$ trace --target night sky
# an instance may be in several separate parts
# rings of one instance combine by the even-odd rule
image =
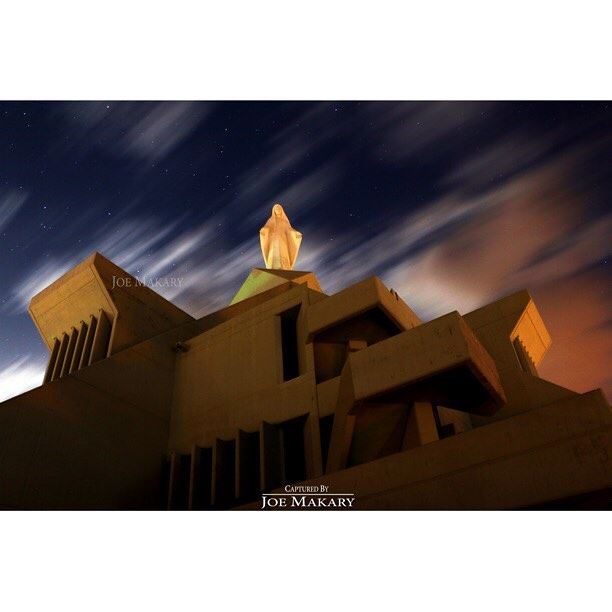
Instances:
[[[607,103],[268,103],[116,102],[75,103],[0,103],[0,400],[40,384],[48,353],[26,311],[31,297],[95,250],[141,278],[181,278],[182,286],[159,291],[195,317],[227,305],[252,267],[262,267],[258,234],[276,200],[282,202],[293,226],[304,234],[296,269],[314,271],[328,294],[375,273],[426,320],[454,310],[464,313],[521,288],[529,288],[551,333],[554,342],[540,369],[541,376],[582,392],[602,385],[610,395],[612,384],[609,369],[612,338],[609,259],[612,223],[612,105]]]

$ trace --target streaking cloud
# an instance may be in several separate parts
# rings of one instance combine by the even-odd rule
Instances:
[[[0,369],[0,402],[25,392],[42,384],[45,368],[44,362],[35,362],[32,355],[27,355],[12,362]]]

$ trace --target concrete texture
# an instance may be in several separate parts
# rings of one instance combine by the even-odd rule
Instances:
[[[598,390],[582,395],[539,378],[537,368],[552,341],[529,293],[523,290],[463,316],[453,312],[423,323],[399,297],[374,276],[327,297],[312,272],[254,268],[228,307],[196,320],[96,253],[33,298],[29,311],[51,354],[43,386],[0,404],[0,508],[119,508],[216,509],[261,507],[261,492],[282,491],[287,484],[322,485],[355,495],[355,509],[486,509],[539,507],[595,507],[611,499],[612,416],[605,398]]]

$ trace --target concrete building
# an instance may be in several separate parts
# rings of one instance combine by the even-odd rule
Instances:
[[[314,273],[282,269],[252,269],[229,306],[196,320],[96,252],[33,298],[28,310],[51,354],[43,385],[0,404],[0,507],[26,509],[213,509],[261,507],[262,492],[282,493],[289,482],[353,495],[356,509],[488,509],[607,506],[611,502],[612,412],[601,390],[580,394],[537,377],[537,366],[552,342],[529,292],[521,291],[462,316],[457,311],[424,323],[397,294],[373,276],[330,296],[323,292]]]

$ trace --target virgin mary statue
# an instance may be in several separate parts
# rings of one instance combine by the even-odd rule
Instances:
[[[260,230],[260,243],[265,264],[267,269],[273,269],[292,270],[296,261],[303,234],[292,228],[289,220],[281,204],[277,203],[273,206],[271,216]]]

